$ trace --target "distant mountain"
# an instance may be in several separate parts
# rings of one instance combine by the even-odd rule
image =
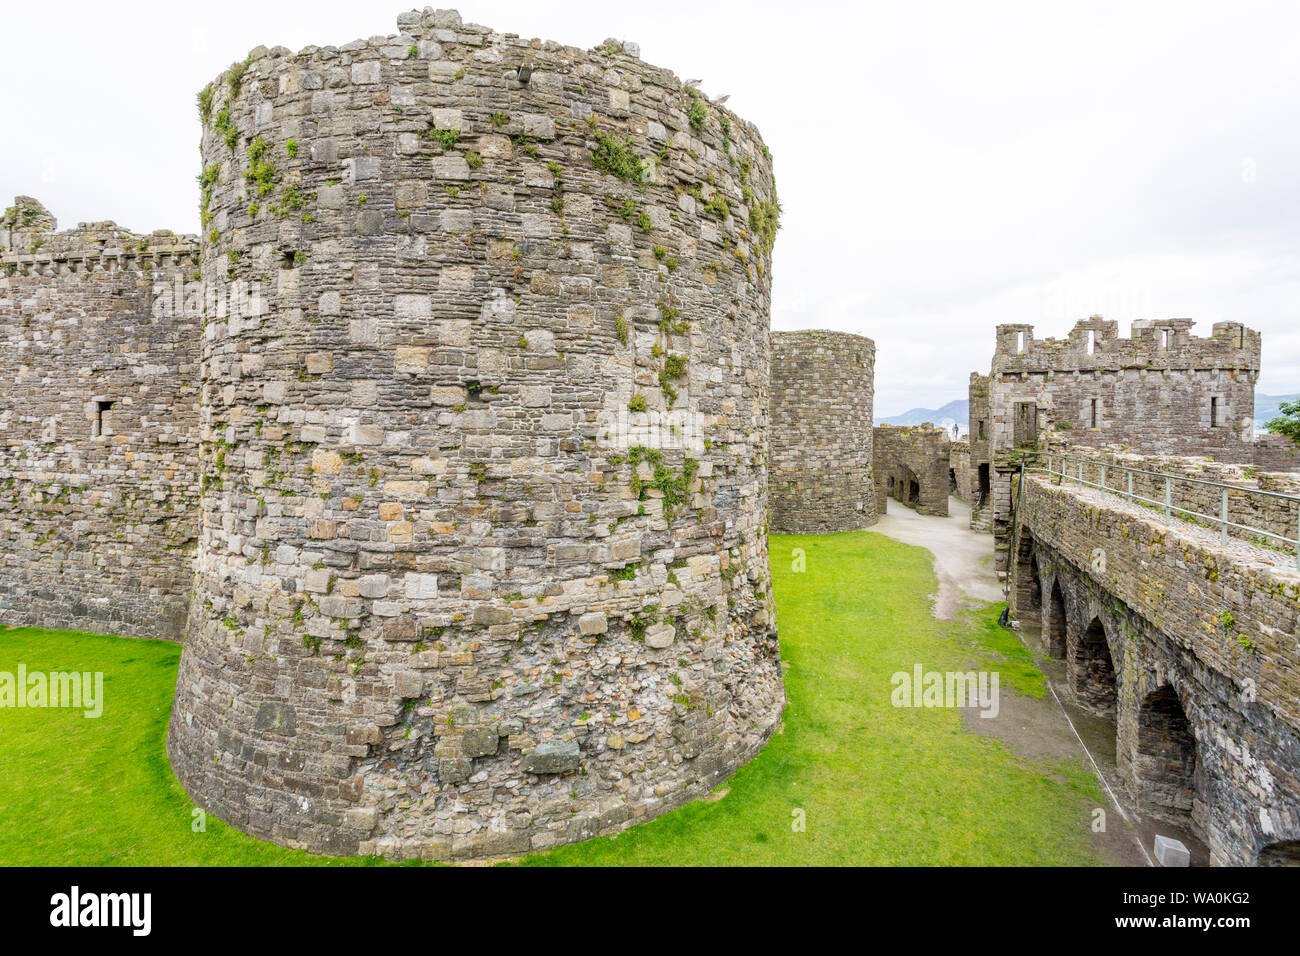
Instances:
[[[951,427],[954,423],[960,425],[964,431],[969,421],[969,400],[961,399],[949,402],[937,409],[921,408],[914,408],[896,415],[878,416],[874,419],[876,425],[887,423],[894,425],[919,425],[929,421],[937,426]]]
[[[1263,424],[1278,415],[1280,411],[1280,403],[1285,402],[1292,402],[1300,400],[1300,394],[1282,395],[1273,395],[1275,396],[1256,394],[1255,399],[1255,416],[1256,424],[1262,428]]]

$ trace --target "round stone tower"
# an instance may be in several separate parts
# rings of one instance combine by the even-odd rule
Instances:
[[[453,10],[402,14],[397,35],[299,51],[259,48],[201,92],[203,276],[211,288],[238,282],[244,309],[209,309],[203,344],[203,489],[198,574],[167,747],[178,776],[197,803],[243,830],[291,847],[402,858],[454,858],[517,853],[615,831],[705,793],[765,744],[784,706],[765,540],[770,264],[778,210],[767,150],[753,127],[614,40],[586,52],[464,24]]]
[[[816,534],[856,530],[870,526],[878,520],[873,468],[873,393],[875,346],[871,339],[857,335],[821,330],[771,333],[771,388],[770,479],[771,531],[783,533]]]

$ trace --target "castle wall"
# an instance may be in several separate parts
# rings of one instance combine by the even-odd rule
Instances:
[[[945,516],[949,514],[948,503],[950,487],[950,444],[946,430],[928,423],[920,426],[900,426],[882,425],[875,428],[873,440],[874,468],[877,486],[877,496],[882,499],[892,498],[914,509],[920,514]]]
[[[1256,467],[1264,471],[1275,472],[1300,472],[1300,445],[1285,436],[1276,434],[1265,434],[1256,437],[1253,446],[1253,462]]]
[[[1227,495],[1227,521],[1243,528],[1229,527],[1228,535],[1286,554],[1294,554],[1294,546],[1284,542],[1300,536],[1300,514],[1294,498],[1300,497],[1300,475],[1288,472],[1263,472],[1251,466],[1223,463],[1204,458],[1145,456],[1112,448],[1091,449],[1052,443],[1047,452],[1061,452],[1084,457],[1089,461],[1072,461],[1058,457],[1042,459],[1041,465],[1066,474],[1052,479],[1055,483],[1078,486],[1080,480],[1129,495],[1147,508],[1162,511],[1166,493],[1165,475],[1175,476],[1168,484],[1173,519],[1218,531],[1224,507],[1224,489],[1199,482],[1216,482],[1232,486]],[[1118,468],[1134,469],[1131,478]],[[1179,513],[1177,507],[1196,514]],[[1249,494],[1259,490],[1270,494]]]
[[[772,531],[783,533],[814,534],[858,530],[877,521],[877,499],[873,473],[872,430],[875,342],[862,336],[821,330],[771,333],[772,387],[770,449],[770,495]]]
[[[1057,656],[1065,656],[1071,688],[1096,689],[1096,648],[1086,646],[1085,633],[1095,621],[1105,646],[1109,684],[1104,698],[1081,701],[1090,709],[1107,708],[1115,716],[1117,765],[1120,777],[1147,813],[1169,817],[1171,797],[1207,843],[1215,865],[1254,865],[1269,845],[1300,838],[1300,697],[1295,636],[1300,603],[1300,577],[1291,564],[1236,545],[1222,549],[1212,532],[1162,517],[1118,499],[1032,477],[1027,480],[1019,530],[1021,560],[1013,563],[1013,613],[1025,620],[1042,613],[1045,634],[1052,628],[1046,599],[1040,608],[1026,609],[1021,602],[1027,590],[1046,596],[1059,587],[1063,598],[1065,639]],[[1178,711],[1188,730],[1180,749],[1151,717],[1156,700]],[[1029,590],[1021,584],[1036,567],[1040,578]]]
[[[1139,454],[1212,456],[1221,461],[1253,463],[1254,387],[1260,364],[1260,334],[1235,323],[1217,323],[1210,338],[1190,334],[1191,320],[1134,322],[1130,339],[1117,336],[1118,323],[1095,318],[1078,322],[1066,340],[1034,340],[1032,325],[999,325],[991,379],[992,444],[997,450],[1016,449],[1047,435],[1084,445],[1123,444]],[[1036,422],[1026,422],[1017,407],[1025,402],[1035,406]]]
[[[175,292],[193,279],[198,249],[193,239],[162,233],[138,235],[104,222],[58,233],[53,218],[31,197],[20,197],[3,220],[0,237],[0,423],[0,622],[147,637],[180,638],[187,610],[197,527],[197,455],[199,303],[173,308]]]
[[[973,494],[970,449],[969,441],[964,440],[950,442],[949,450],[950,490],[952,495],[968,505],[971,504]]]
[[[455,858],[520,852],[615,831],[706,793],[764,745],[784,706],[766,549],[769,282],[777,206],[767,151],[754,128],[612,40],[588,52],[463,24],[454,10],[401,14],[398,35],[299,51],[259,48],[203,93],[204,276],[267,277],[268,312],[255,320],[209,321],[203,341],[203,480],[198,579],[167,745],[174,769],[196,802],[243,830],[293,847],[404,858]]]
[[[989,382],[990,512],[987,524],[995,535],[996,566],[1004,568],[1012,500],[1010,481],[1024,452],[1039,449],[1047,439],[1084,446],[1117,445],[1145,455],[1213,457],[1217,461],[1252,464],[1256,454],[1253,438],[1254,390],[1260,367],[1260,334],[1237,323],[1215,323],[1211,337],[1199,337],[1191,333],[1192,319],[1177,319],[1133,322],[1129,339],[1118,336],[1118,323],[1095,316],[1077,323],[1066,339],[1034,339],[1033,325],[1000,324]]]
[[[969,418],[969,454],[971,490],[970,494],[971,514],[970,525],[973,530],[991,531],[991,484],[992,480],[990,382],[989,376],[971,372],[968,386]]]

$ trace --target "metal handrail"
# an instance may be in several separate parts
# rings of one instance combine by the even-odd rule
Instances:
[[[1031,457],[1047,459],[1045,469],[1022,463],[1022,472],[1045,474],[1073,483],[1080,488],[1089,487],[1127,500],[1157,506],[1168,518],[1177,514],[1201,519],[1219,525],[1221,544],[1228,544],[1229,528],[1271,538],[1296,549],[1296,567],[1300,571],[1300,496],[1208,480],[1147,470],[1079,455],[1038,452]],[[1297,506],[1296,537],[1292,538],[1274,531],[1234,522],[1229,518],[1229,495],[1233,492],[1249,496],[1264,497],[1292,502]],[[1209,515],[1175,504],[1173,500],[1173,482],[1182,482],[1221,489],[1221,508],[1219,515]],[[1134,474],[1164,480],[1164,500],[1157,500],[1135,493],[1133,487]],[[1107,485],[1108,473],[1113,470],[1127,476],[1127,489]],[[1100,482],[1094,482],[1083,477],[1084,464],[1100,469]],[[1070,474],[1066,470],[1069,463],[1077,463],[1076,474]],[[1054,466],[1058,461],[1062,463],[1059,472]]]

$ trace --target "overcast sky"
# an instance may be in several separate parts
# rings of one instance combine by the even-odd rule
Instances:
[[[1300,7],[1293,3],[871,3],[657,2],[653,4],[495,0],[458,5],[466,21],[586,48],[608,37],[638,41],[645,59],[693,79],[758,126],[772,151],[784,215],[775,253],[772,328],[829,328],[868,335],[877,342],[876,415],[964,398],[970,370],[988,370],[997,322],[1033,322],[1040,335],[1063,335],[1075,319],[1098,313],[1126,324],[1134,318],[1193,317],[1205,334],[1214,320],[1237,319],[1264,333],[1262,393],[1300,392]],[[198,124],[193,95],[255,45],[341,44],[356,38],[393,33],[401,3],[224,1],[220,3],[7,3],[0,66],[0,206],[16,194],[35,195],[67,226],[107,218],[135,230],[197,231]]]

